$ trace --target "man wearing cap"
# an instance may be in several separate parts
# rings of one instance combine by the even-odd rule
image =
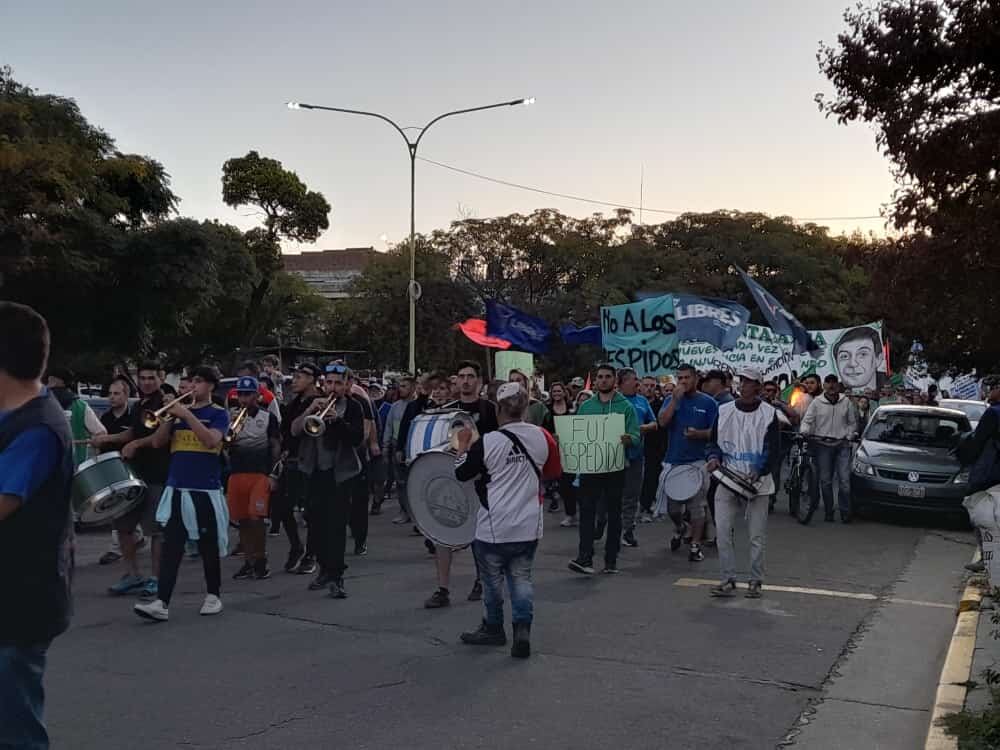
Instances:
[[[268,516],[271,489],[269,474],[281,455],[279,419],[260,408],[259,381],[251,376],[243,376],[237,381],[238,408],[246,411],[241,427],[233,436],[229,448],[230,474],[227,486],[227,497],[230,519],[239,525],[240,542],[245,554],[245,563],[234,576],[234,580],[249,579],[263,580],[270,577],[266,553],[265,520]]]
[[[306,411],[319,394],[317,384],[323,376],[322,370],[314,363],[306,362],[298,365],[292,373],[291,389],[294,395],[291,401],[282,407],[281,435],[284,454],[284,467],[279,490],[272,502],[271,525],[272,531],[277,530],[283,523],[290,546],[289,554],[284,567],[285,571],[300,574],[312,574],[316,572],[315,553],[315,543],[309,544],[308,540],[314,536],[307,531],[307,547],[303,549],[294,512],[295,507],[306,508],[306,479],[299,467],[299,451],[302,438],[292,434],[291,424]]]
[[[706,468],[710,473],[722,468],[756,487],[750,500],[740,496],[720,482],[716,489],[716,524],[721,575],[720,584],[711,589],[711,596],[730,597],[735,592],[736,561],[734,535],[735,522],[738,514],[744,511],[748,519],[750,550],[750,574],[747,598],[760,598],[764,572],[764,557],[770,494],[774,491],[774,467],[780,459],[778,411],[760,399],[762,376],[753,367],[740,370],[740,395],[736,400],[719,406],[717,418],[712,428]]]

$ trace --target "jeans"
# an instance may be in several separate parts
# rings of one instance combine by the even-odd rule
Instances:
[[[818,485],[823,499],[825,514],[830,517],[833,513],[834,495],[833,491],[835,474],[837,480],[839,509],[842,517],[849,515],[851,507],[850,488],[851,449],[850,443],[827,445],[815,440],[811,445],[818,477]],[[818,503],[818,498],[813,494],[813,501]]]
[[[505,577],[511,600],[511,619],[514,624],[531,624],[533,620],[533,594],[532,567],[538,541],[491,543],[475,540],[473,544],[473,551],[483,588],[484,619],[488,625],[502,625],[504,621],[503,604],[503,583]]]
[[[622,527],[625,532],[634,531],[638,515],[640,495],[642,491],[644,472],[644,459],[641,455],[639,458],[632,461],[625,470],[624,482],[622,494]]]
[[[49,642],[30,645],[0,644],[0,748],[16,748],[20,750],[48,750],[49,740],[43,719],[44,707],[43,679]]]
[[[582,475],[579,497],[579,547],[577,561],[590,564],[593,559],[595,517],[599,506],[604,506],[607,514],[607,533],[605,547],[605,564],[610,567],[615,566],[620,547],[622,530],[622,495],[626,472],[624,470],[610,473]]]
[[[750,581],[763,582],[767,523],[769,506],[769,496],[759,495],[747,504],[741,501],[730,491],[721,484],[717,486],[715,496],[717,540],[722,582],[736,579],[735,525],[738,514],[748,509],[748,516],[750,551]]]
[[[160,572],[158,587],[158,596],[165,606],[169,605],[176,583],[180,565],[184,554],[188,534],[183,522],[180,508],[181,502],[181,492],[175,489],[171,500],[172,504],[171,516],[164,529],[164,539],[161,553]],[[199,538],[196,542],[202,562],[207,593],[219,596],[221,587],[221,567],[216,516],[210,499],[203,492],[191,491],[199,529]]]

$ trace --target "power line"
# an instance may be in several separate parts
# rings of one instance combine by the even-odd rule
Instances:
[[[646,206],[638,206],[552,191],[496,178],[423,157],[417,156],[419,160],[438,167],[478,179],[512,188],[549,196],[609,207],[678,216],[693,212],[680,210],[651,208]],[[796,221],[808,222],[825,221],[855,221],[884,219],[883,216],[876,215],[862,216],[810,217],[790,217]]]

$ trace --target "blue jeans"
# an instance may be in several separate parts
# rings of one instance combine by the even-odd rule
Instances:
[[[49,740],[43,719],[44,693],[42,681],[46,662],[46,654],[49,642],[30,646],[0,644],[0,748],[17,748],[21,750],[48,750]]]
[[[490,625],[502,625],[504,621],[503,581],[505,576],[510,594],[511,604],[511,619],[514,624],[531,624],[533,619],[533,596],[532,567],[538,541],[526,542],[490,543],[477,540],[472,544],[483,589],[483,601],[485,612],[485,622]]]
[[[827,445],[815,440],[811,445],[817,470],[819,490],[822,496],[826,516],[833,515],[834,496],[833,488],[836,477],[838,489],[838,505],[842,516],[849,515],[851,506],[850,491],[851,447],[850,443]]]

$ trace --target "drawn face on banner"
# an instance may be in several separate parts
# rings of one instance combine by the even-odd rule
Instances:
[[[833,353],[836,366],[845,389],[877,389],[877,372],[884,367],[884,356],[879,332],[869,326],[861,326],[847,330],[834,346]]]

